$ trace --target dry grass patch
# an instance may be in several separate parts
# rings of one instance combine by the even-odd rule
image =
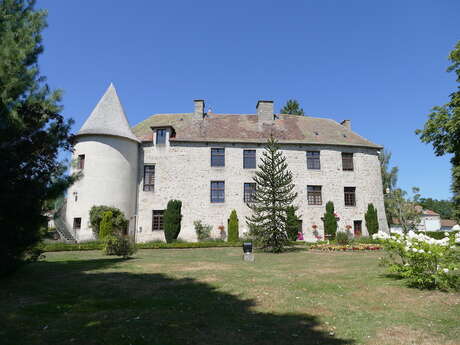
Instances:
[[[371,345],[459,345],[460,341],[449,341],[444,340],[439,337],[434,336],[420,329],[415,329],[405,326],[396,326],[385,329],[378,330],[376,336],[366,344]]]

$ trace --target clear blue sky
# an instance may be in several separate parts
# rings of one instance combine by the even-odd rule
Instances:
[[[415,129],[422,127],[432,106],[447,103],[449,94],[456,88],[454,75],[444,72],[448,64],[447,56],[460,38],[460,0],[368,1],[339,0],[293,1],[173,1],[115,1],[111,0],[83,1],[38,0],[37,7],[49,10],[49,26],[44,33],[45,52],[40,59],[41,70],[52,87],[64,89],[64,115],[75,119],[75,130],[78,130],[110,83],[114,82],[132,126],[153,113],[192,112],[194,99],[203,97],[216,113],[253,113],[258,99],[273,99],[277,111],[290,98],[297,99],[308,115],[332,118],[336,120],[351,119],[354,130],[363,136],[389,149],[393,155],[392,163],[400,168],[399,185],[406,190],[418,185],[424,197],[451,198],[449,157],[435,157],[431,146],[421,143],[414,133]]]

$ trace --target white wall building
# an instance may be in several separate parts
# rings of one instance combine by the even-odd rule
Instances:
[[[456,230],[458,229],[453,227],[457,226],[458,228],[457,222],[453,220],[447,219],[441,219],[441,216],[437,213],[433,211],[428,209],[424,209],[420,206],[416,206],[417,211],[420,213],[420,221],[417,227],[417,231],[447,231]],[[390,225],[390,231],[394,233],[403,234],[403,229],[398,219],[393,219],[393,224]]]
[[[381,174],[378,154],[381,147],[354,133],[348,120],[338,123],[330,119],[291,115],[274,114],[272,101],[258,101],[255,114],[223,114],[205,113],[204,101],[196,99],[194,112],[183,114],[157,114],[130,128],[114,86],[110,86],[78,133],[73,158],[76,163],[72,169],[80,171],[83,177],[68,190],[66,223],[78,242],[94,239],[89,222],[89,209],[95,205],[113,206],[122,210],[130,221],[129,231],[139,243],[164,238],[162,214],[170,199],[182,200],[182,228],[179,237],[189,241],[197,240],[192,222],[200,220],[213,226],[213,236],[219,237],[218,227],[223,226],[227,231],[227,223],[231,210],[236,209],[239,219],[240,233],[247,231],[245,217],[251,213],[247,205],[253,186],[252,178],[261,157],[267,138],[272,134],[279,142],[296,183],[298,214],[302,220],[301,228],[306,240],[322,239],[324,230],[321,218],[327,201],[333,201],[339,218],[339,229],[345,230],[348,226],[358,236],[367,234],[364,217],[368,204],[372,202],[378,211],[380,230],[388,231],[384,209]]]

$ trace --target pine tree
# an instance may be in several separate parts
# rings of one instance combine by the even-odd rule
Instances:
[[[304,111],[300,106],[297,100],[290,99],[292,100],[288,100],[286,104],[280,111],[281,114],[302,115],[304,115]]]
[[[379,227],[377,210],[372,203],[368,205],[368,209],[365,215],[366,226],[368,231],[369,236],[371,236],[376,233],[378,232]]]
[[[74,178],[65,175],[66,166],[58,161],[58,153],[62,150],[70,150],[72,146],[72,138],[70,134],[71,121],[65,121],[58,113],[61,109],[59,105],[60,92],[51,92],[39,70],[37,60],[43,49],[40,32],[46,27],[46,10],[34,11],[34,1],[16,0],[1,0],[0,5],[0,191],[0,227],[1,231],[0,252],[0,275],[12,271],[34,247],[41,237],[40,227],[45,225],[47,220],[43,213],[45,201],[59,197],[67,188]]]
[[[328,235],[328,239],[334,239],[336,234],[338,225],[337,226],[337,221],[336,216],[334,212],[334,205],[332,201],[328,201],[326,205],[326,212],[323,217],[324,227],[325,234]]]
[[[247,220],[251,235],[260,246],[273,252],[281,252],[289,242],[286,230],[286,215],[287,207],[291,206],[298,194],[293,192],[294,188],[292,173],[288,169],[286,158],[279,149],[279,146],[275,139],[271,136],[266,144],[260,164],[253,179],[256,184],[256,190],[253,196],[253,201],[248,204],[252,211],[252,215]]]
[[[238,219],[237,215],[236,210],[232,210],[232,211],[229,218],[228,231],[228,237],[227,241],[230,242],[237,242],[239,238],[239,228]]]
[[[290,241],[296,241],[298,236],[299,228],[299,217],[295,214],[296,210],[297,209],[293,206],[289,206],[287,207],[286,216],[286,229],[288,237]]]
[[[173,240],[176,240],[180,232],[181,226],[181,218],[182,220],[181,210],[182,202],[178,200],[170,200],[167,205],[167,209],[165,211],[163,216],[164,222],[164,230],[166,242],[169,243],[173,242]]]

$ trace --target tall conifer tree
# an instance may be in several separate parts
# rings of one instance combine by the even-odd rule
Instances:
[[[253,214],[247,220],[251,234],[259,245],[263,248],[275,252],[281,252],[289,242],[286,230],[286,214],[288,207],[292,205],[297,195],[294,191],[293,176],[286,162],[286,158],[279,149],[279,145],[271,135],[266,145],[261,159],[262,163],[258,167],[254,180],[256,184],[256,190],[253,196],[252,202],[248,204],[251,209]]]
[[[288,100],[286,104],[280,111],[281,114],[302,115],[304,115],[304,111],[300,106],[299,102],[296,100],[290,99],[292,100]]]
[[[60,93],[51,91],[44,82],[45,78],[40,74],[37,61],[43,50],[41,32],[46,26],[46,11],[34,11],[34,0],[0,0],[0,193],[0,275],[10,271],[15,268],[40,239],[40,227],[46,224],[47,218],[43,216],[45,201],[60,196],[74,178],[65,175],[66,166],[58,161],[59,150],[71,150],[72,138],[69,134],[71,123],[58,114],[61,109],[59,105]]]

